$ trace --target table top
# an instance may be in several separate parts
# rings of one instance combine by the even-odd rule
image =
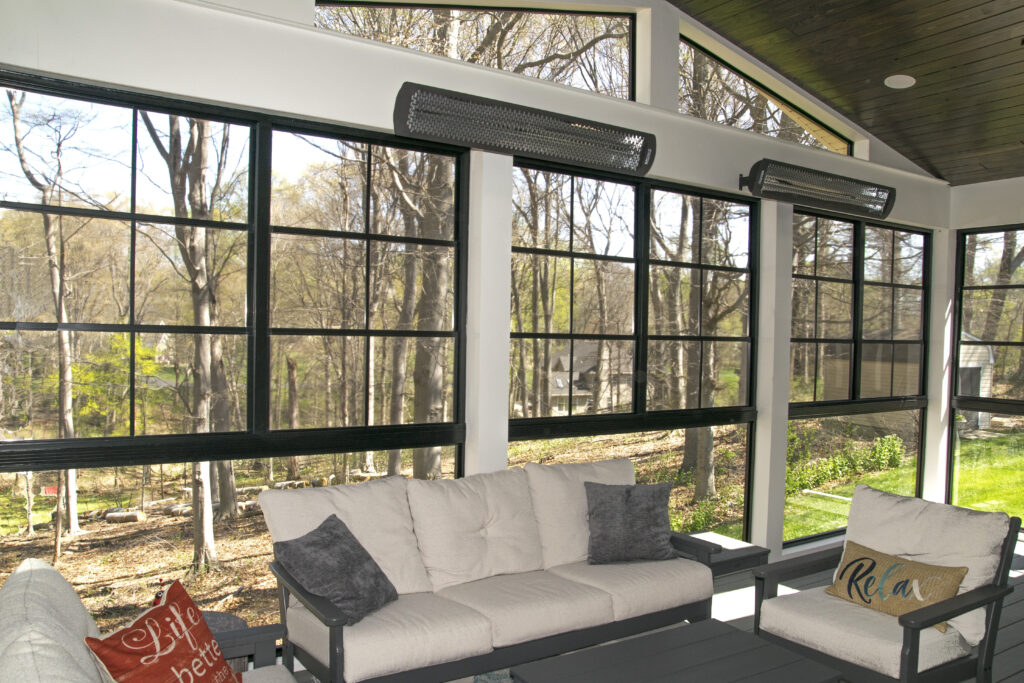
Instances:
[[[799,681],[809,683],[833,683],[840,680],[839,672],[724,623],[714,620],[705,620],[514,667],[510,670],[515,683],[630,683],[662,681],[676,683],[713,681],[723,683],[742,680],[747,682]]]

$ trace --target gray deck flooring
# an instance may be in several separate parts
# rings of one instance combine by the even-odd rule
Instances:
[[[1018,543],[1010,580],[1017,588],[1004,602],[993,667],[993,679],[995,683],[1024,683],[1024,535]],[[715,583],[715,597],[735,592],[737,602],[750,602],[752,611],[753,591],[753,581],[748,571],[720,578]],[[791,589],[800,590],[826,585],[831,582],[831,572],[822,572],[788,584]],[[727,617],[728,609],[723,605],[724,616],[732,625],[749,631],[753,629],[753,616]]]

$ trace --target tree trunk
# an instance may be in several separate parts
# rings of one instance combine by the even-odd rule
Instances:
[[[67,529],[69,534],[74,536],[80,534],[81,530],[78,518],[77,509],[77,469],[68,469],[66,472],[66,488],[67,508],[69,512]]]
[[[62,507],[62,498],[63,500],[62,490],[64,487],[63,470],[57,470],[57,490],[54,531],[55,529],[55,541],[53,561],[52,564],[56,565],[57,561],[61,557],[62,527],[62,521],[64,514]]]
[[[34,494],[32,482],[34,477],[34,473],[28,470],[25,474],[26,511],[27,521],[27,535],[31,536],[34,535],[33,510]]]
[[[191,575],[199,574],[209,568],[216,560],[216,552],[214,543],[213,520],[210,484],[210,461],[205,461],[192,464],[192,500],[193,522],[193,558],[189,571]]]
[[[408,361],[409,342],[407,337],[398,337],[393,340],[393,352],[391,360],[391,389],[389,419],[389,424],[397,425],[404,423],[405,397],[405,389]],[[415,310],[415,295],[417,290],[415,286],[418,274],[418,258],[405,257],[403,267],[403,289],[401,306],[398,318],[397,329],[411,329]],[[401,475],[401,449],[394,449],[388,452],[388,476]],[[406,234],[412,236],[416,234],[415,222],[410,218],[405,221]]]
[[[214,518],[216,522],[225,519],[234,519],[238,517],[236,485],[234,471],[234,465],[232,460],[220,460],[214,463],[217,474],[219,508]]]
[[[289,355],[286,359],[287,368],[288,388],[289,429],[298,429],[299,425],[299,401],[298,394],[297,361]],[[287,463],[287,479],[291,481],[299,480],[299,464],[297,456],[289,456],[286,461]]]
[[[1005,304],[1007,289],[992,289],[991,298],[985,321],[984,330],[980,339],[988,341],[997,339],[999,324],[1001,320]],[[996,279],[996,285],[1005,285],[1010,284],[1016,252],[1016,231],[1008,231],[1003,233],[1003,246],[998,273]]]

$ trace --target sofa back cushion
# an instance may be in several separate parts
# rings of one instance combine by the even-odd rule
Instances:
[[[292,490],[266,490],[259,495],[259,502],[274,543],[300,537],[316,528],[332,514],[338,516],[376,562],[400,594],[429,591],[432,587],[419,553],[407,496],[407,480],[401,477],[389,477],[365,483]]]
[[[881,552],[928,564],[952,567],[967,567],[968,571],[961,584],[958,593],[962,593],[992,582],[999,564],[1001,548],[1009,529],[1009,516],[1000,512],[982,512],[886,493],[860,484],[854,492],[846,535],[846,539]],[[984,610],[977,610],[948,621],[972,647],[984,637]]]
[[[469,476],[458,480],[408,481],[408,497],[420,553],[435,591],[451,586],[496,575],[538,570],[542,568],[541,544],[533,511],[526,473],[520,467],[507,470]]]
[[[0,588],[0,661],[3,667],[3,679],[28,683],[35,681],[101,681],[100,674],[85,641],[86,636],[98,637],[99,632],[92,618],[81,602],[73,588],[59,572],[43,560],[30,558],[23,561]]]
[[[544,568],[577,562],[586,561],[588,556],[589,534],[587,515],[587,497],[583,483],[588,481],[604,484],[635,484],[635,477],[632,462],[626,458],[599,462],[553,465],[549,466],[527,463],[525,467],[542,549]]]

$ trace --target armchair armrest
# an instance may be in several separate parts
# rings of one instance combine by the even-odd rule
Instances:
[[[231,659],[252,656],[256,668],[272,664],[276,661],[277,649],[276,641],[285,637],[286,631],[283,625],[279,624],[268,625],[239,629],[217,633],[215,637],[225,659]]]
[[[1013,592],[1014,587],[1010,585],[1002,587],[991,585],[986,585],[922,608],[904,614],[899,617],[899,622],[902,627],[920,630],[934,625],[994,602]]]
[[[760,566],[752,569],[755,582],[755,614],[754,633],[759,633],[762,601],[777,597],[779,582],[835,568],[841,559],[844,549],[842,545],[802,556]]]
[[[722,551],[722,546],[690,535],[677,532],[671,532],[670,541],[672,546],[680,553],[688,557],[695,559],[703,564],[710,566],[711,562],[711,555]]]
[[[322,623],[329,627],[339,627],[344,625],[348,618],[341,610],[328,600],[322,597],[314,595],[303,588],[287,570],[276,561],[272,561],[268,565],[281,586],[294,597]],[[286,618],[283,613],[280,618]]]

